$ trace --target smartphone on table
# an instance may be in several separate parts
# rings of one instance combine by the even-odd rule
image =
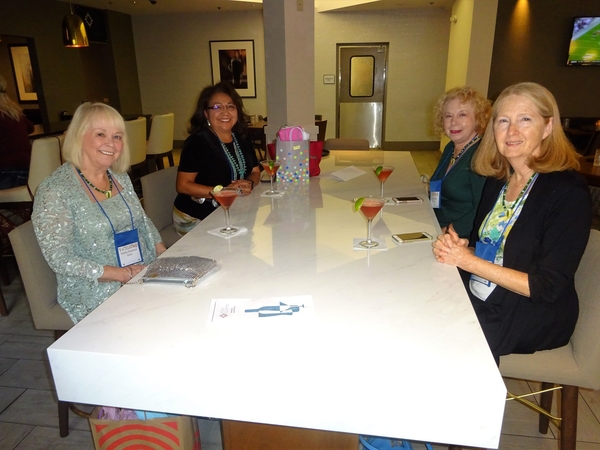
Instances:
[[[404,197],[392,197],[392,198],[395,203],[421,203],[423,202],[422,198],[421,198],[417,196],[406,196]]]
[[[431,240],[433,239],[431,235],[425,232],[414,232],[410,233],[393,234],[392,239],[396,242],[400,244],[405,243],[422,241]]]

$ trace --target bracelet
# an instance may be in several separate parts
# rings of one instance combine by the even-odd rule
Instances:
[[[129,275],[129,279],[132,279],[133,275],[132,270],[130,267],[126,267],[126,268],[128,271]]]

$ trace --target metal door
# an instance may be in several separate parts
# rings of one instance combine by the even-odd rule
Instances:
[[[344,138],[361,138],[368,139],[371,148],[381,148],[384,131],[385,94],[388,44],[338,44],[338,74],[337,137]]]

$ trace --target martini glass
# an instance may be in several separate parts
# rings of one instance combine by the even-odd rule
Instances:
[[[395,167],[388,165],[381,166],[373,166],[372,168],[375,174],[378,178],[381,184],[380,191],[380,196],[383,197],[384,195],[384,184],[393,171]]]
[[[365,198],[361,206],[360,205],[360,210],[367,220],[367,226],[368,232],[366,240],[359,243],[361,247],[370,249],[379,246],[379,243],[371,239],[371,227],[373,218],[381,211],[385,203],[385,198],[381,197],[374,197],[370,196]]]
[[[211,194],[218,202],[225,212],[226,222],[226,227],[218,231],[222,234],[227,235],[231,235],[237,233],[239,230],[236,228],[230,226],[229,210],[234,201],[238,195],[238,190],[234,188],[225,187],[218,191],[212,190]]]
[[[268,195],[279,195],[281,192],[274,190],[273,181],[274,183],[274,177],[281,164],[280,162],[272,160],[264,160],[260,162],[260,163],[265,171],[269,174],[270,178],[270,182],[271,188],[263,194]]]

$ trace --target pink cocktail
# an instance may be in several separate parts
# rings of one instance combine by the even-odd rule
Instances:
[[[358,244],[364,248],[373,248],[379,246],[379,243],[371,239],[371,226],[373,218],[381,211],[385,203],[385,198],[379,197],[366,197],[360,207],[360,210],[367,220],[368,233],[366,241],[362,241]]]
[[[380,196],[382,197],[384,196],[383,191],[385,181],[389,178],[395,167],[387,165],[381,166],[373,166],[372,168],[375,174],[378,178],[380,182]]]
[[[382,208],[384,203],[377,201],[377,199],[370,198],[366,198],[361,207],[360,210],[363,214],[368,220],[372,220]]]
[[[273,185],[275,175],[281,164],[280,162],[272,160],[265,160],[260,162],[260,163],[264,170],[268,173],[270,177],[270,181],[271,189],[265,192],[265,195],[279,195],[280,193],[279,191],[275,191]]]
[[[238,195],[237,190],[229,189],[225,188],[219,192],[213,192],[213,195],[218,202],[223,208],[228,210],[236,199]]]
[[[231,235],[237,233],[239,230],[236,228],[230,226],[229,210],[238,195],[238,190],[235,188],[231,188],[225,187],[220,190],[216,191],[215,190],[211,191],[212,196],[214,197],[221,206],[225,212],[226,222],[226,227],[218,231],[226,235]]]

